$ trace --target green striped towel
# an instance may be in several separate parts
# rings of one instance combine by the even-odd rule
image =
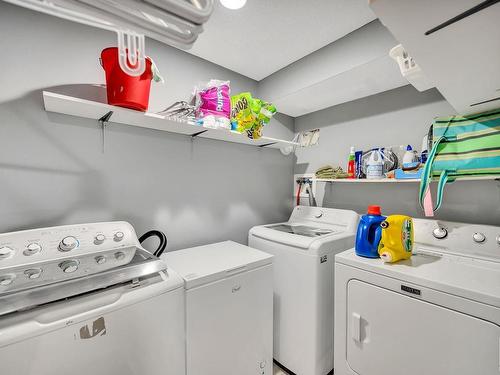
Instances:
[[[433,177],[439,176],[436,203],[434,211],[440,208],[442,202],[444,187],[447,181],[451,182],[460,177],[484,175],[493,175],[500,174],[500,109],[484,113],[467,116],[455,116],[435,119],[433,126],[433,134],[434,144],[423,171],[420,185],[419,200],[422,207],[424,207],[424,198],[429,194],[429,184]]]
[[[335,168],[330,165],[326,165],[318,169],[315,173],[316,178],[323,179],[330,179],[347,178],[348,174],[344,172],[342,168],[340,166],[336,167]]]

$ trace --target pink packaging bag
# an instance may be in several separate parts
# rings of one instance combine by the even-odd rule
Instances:
[[[208,83],[206,88],[201,89],[197,91],[198,117],[205,117],[210,115],[222,117],[229,119],[231,110],[230,89],[229,81],[224,82],[213,80]]]

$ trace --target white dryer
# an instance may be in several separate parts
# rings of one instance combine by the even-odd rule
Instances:
[[[431,220],[415,219],[415,253],[411,259],[393,264],[384,264],[381,260],[357,257],[352,249],[336,256],[335,274],[335,375],[415,375],[428,374],[451,375],[499,375],[500,365],[500,227],[464,224]]]
[[[300,375],[325,375],[333,369],[333,312],[334,290],[332,286],[334,279],[334,255],[353,246],[358,218],[358,214],[353,211],[316,207],[296,206],[288,222],[254,227],[249,231],[249,246],[253,247],[274,255],[274,360],[290,372]]]

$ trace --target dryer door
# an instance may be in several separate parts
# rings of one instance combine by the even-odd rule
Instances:
[[[348,284],[348,295],[347,360],[351,368],[359,375],[420,375],[424,374],[459,375],[479,374],[484,375],[499,375],[499,353],[500,327],[492,323],[414,298],[410,297],[357,280],[351,280]]]

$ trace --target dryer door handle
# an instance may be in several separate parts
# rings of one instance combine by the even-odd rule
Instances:
[[[355,312],[353,312],[351,316],[351,336],[353,340],[359,343],[361,342],[361,315]]]

